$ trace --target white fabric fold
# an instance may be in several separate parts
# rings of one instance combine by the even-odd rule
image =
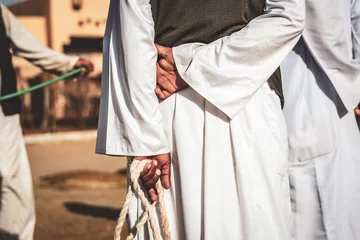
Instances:
[[[259,88],[263,85],[279,66],[282,61],[295,45],[301,35],[304,25],[305,5],[303,0],[266,0],[265,13],[251,21],[246,27],[230,36],[219,39],[210,44],[204,45],[197,43],[184,45],[173,48],[173,52],[175,60],[180,76],[194,89],[206,99],[222,111],[231,119],[242,109]]]
[[[351,7],[351,15],[352,35],[352,40],[353,58],[358,60],[359,62],[360,60],[360,1],[358,0],[352,0]]]
[[[342,1],[333,0],[327,1],[321,0],[306,0],[307,7],[306,12],[306,27],[303,34],[304,39],[311,53],[320,66],[325,72],[332,82],[348,111],[352,112],[355,107],[359,102],[360,98],[360,60],[357,53],[353,56],[353,51],[356,52],[359,48],[356,38],[359,34],[359,1],[354,0]]]
[[[154,43],[154,26],[149,1],[145,0],[111,0],[104,42],[104,55],[101,100],[96,152],[114,155],[143,156],[155,155],[169,152],[167,141],[163,128],[159,108],[159,103],[154,91],[156,84],[156,70],[157,52]]]

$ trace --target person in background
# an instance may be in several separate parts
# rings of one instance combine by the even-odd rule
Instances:
[[[0,240],[32,240],[35,226],[35,211],[31,172],[30,169],[22,133],[19,116],[21,103],[19,98],[14,98],[0,102],[0,209]],[[44,70],[57,74],[61,74],[76,68],[84,67],[84,71],[80,74],[84,76],[93,70],[93,64],[89,61],[80,58],[75,56],[68,56],[50,49],[44,46],[31,34],[26,29],[4,5],[0,5],[0,87],[2,96],[16,92],[16,77],[12,63],[12,59],[11,48],[14,55],[22,57]]]
[[[359,226],[360,218],[360,157],[358,153],[360,146],[360,136],[353,109],[358,105],[360,98],[360,1],[356,0],[340,1],[316,0],[306,0],[306,24],[303,35],[293,50],[287,57],[281,65],[284,87],[285,104],[284,113],[288,128],[289,140],[290,181],[291,189],[292,208],[295,222],[295,232],[296,240],[355,240],[360,239],[360,230]]]

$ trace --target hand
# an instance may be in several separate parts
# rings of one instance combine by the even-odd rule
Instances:
[[[355,109],[354,111],[355,113],[356,117],[360,118],[360,103]]]
[[[81,73],[80,75],[81,77],[85,77],[91,72],[94,70],[94,66],[92,62],[84,59],[82,58],[80,58],[76,63],[74,66],[74,70],[75,69],[82,67],[84,68]]]
[[[159,56],[164,57],[158,61],[157,66],[157,75],[156,73],[157,80],[157,84],[155,92],[159,99],[163,100],[182,89],[187,87],[188,85],[180,76],[178,73],[173,56],[172,49],[167,47],[161,46],[156,44],[156,46]]]
[[[157,201],[157,194],[154,188],[156,183],[160,178],[162,186],[166,189],[170,188],[171,165],[171,158],[169,153],[165,154],[162,154],[154,156],[144,157],[135,157],[134,159],[138,160],[142,160],[147,159],[152,160],[152,162],[146,165],[141,173],[140,178],[145,188],[148,192],[149,197],[153,201]]]

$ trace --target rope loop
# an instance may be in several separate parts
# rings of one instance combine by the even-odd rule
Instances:
[[[116,228],[115,229],[114,240],[121,240],[121,234],[127,215],[128,215],[130,203],[133,195],[135,194],[142,204],[145,210],[140,217],[136,222],[134,227],[131,229],[129,234],[126,239],[130,240],[135,238],[137,232],[144,226],[147,221],[149,221],[153,236],[154,240],[160,240],[162,239],[158,229],[155,223],[154,212],[157,213],[156,208],[158,209],[160,222],[160,227],[163,234],[165,240],[171,240],[171,234],[169,228],[169,223],[166,214],[164,199],[164,190],[159,179],[155,187],[158,194],[158,199],[155,203],[150,203],[145,193],[146,192],[139,179],[140,175],[147,163],[151,163],[151,160],[133,160],[132,158],[128,158],[128,172],[127,176],[128,180],[128,187],[126,196],[124,204],[119,216]]]

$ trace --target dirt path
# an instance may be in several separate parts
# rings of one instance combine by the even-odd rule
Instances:
[[[114,189],[107,189],[106,181],[119,170],[123,170],[127,167],[124,158],[108,157],[94,154],[94,141],[88,142],[72,142],[52,144],[30,145],[27,146],[28,153],[33,175],[35,198],[36,202],[37,222],[35,234],[35,240],[77,240],[81,239],[92,240],[111,240],[115,222],[120,210],[125,192],[125,187],[118,187]],[[70,173],[84,169],[86,175],[86,171],[91,170],[89,174],[89,178],[96,186],[96,179],[105,179],[93,174],[93,170],[96,170],[98,175],[102,173],[108,177],[101,183],[101,189],[95,190],[76,188],[71,187],[65,190],[63,188],[43,187],[40,180],[45,176],[62,173]],[[80,184],[87,181],[83,175],[82,178],[71,180]],[[119,171],[122,173],[121,180],[125,182],[125,178],[124,171]],[[77,174],[69,174],[73,177]]]

